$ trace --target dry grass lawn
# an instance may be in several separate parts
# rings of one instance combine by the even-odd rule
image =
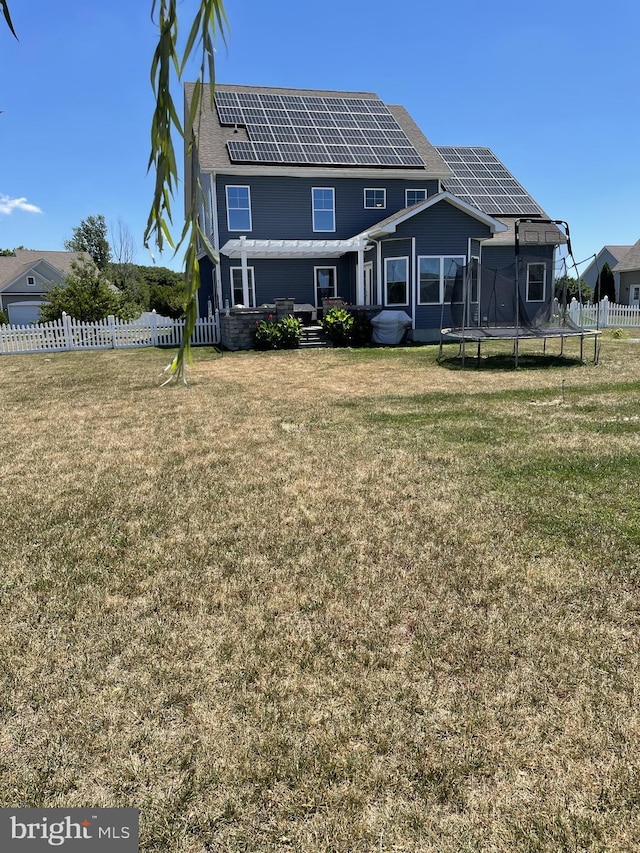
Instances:
[[[226,354],[198,351],[189,388],[158,387],[168,354],[157,350],[2,357],[0,379],[0,682],[0,806],[132,806],[141,809],[141,850],[174,853],[392,853],[592,851],[622,853],[640,849],[640,343],[605,339],[599,366],[556,360],[543,368],[533,360],[517,373],[498,360],[462,371],[454,360],[438,366],[435,347],[383,350]]]

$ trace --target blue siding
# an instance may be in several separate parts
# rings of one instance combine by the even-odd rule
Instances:
[[[256,304],[271,303],[278,297],[294,298],[296,302],[315,305],[314,267],[335,267],[337,278],[337,294],[349,302],[355,301],[355,272],[352,272],[352,264],[349,255],[341,258],[317,259],[248,259],[248,266],[254,268],[254,278],[256,294]],[[232,305],[230,277],[230,267],[240,267],[240,261],[221,256],[221,267],[223,300],[228,300]]]
[[[226,185],[247,185],[251,187],[252,230],[246,236],[261,239],[339,239],[351,237],[405,206],[405,188],[427,188],[429,196],[438,192],[437,181],[369,180],[358,178],[341,178],[332,180],[330,176],[318,179],[259,176],[243,177],[218,175],[216,180],[220,241],[221,247],[228,239],[240,237],[240,232],[230,232],[227,227]],[[335,188],[336,232],[314,232],[312,220],[312,187],[331,187]],[[381,187],[387,189],[387,205],[385,209],[364,209],[364,188]]]

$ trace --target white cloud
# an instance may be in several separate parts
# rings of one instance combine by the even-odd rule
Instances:
[[[42,213],[41,209],[35,205],[28,202],[26,198],[19,198],[13,199],[4,194],[0,193],[0,214],[10,215],[15,210],[19,210],[30,213]]]

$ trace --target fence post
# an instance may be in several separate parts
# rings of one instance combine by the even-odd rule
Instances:
[[[573,323],[579,324],[578,309],[578,303],[576,297],[572,297],[569,309],[570,318]]]
[[[609,300],[606,294],[601,301],[601,322],[600,324],[602,328],[606,328],[608,326],[609,314]]]
[[[152,344],[155,348],[158,344],[157,323],[157,314],[156,309],[153,309],[152,312],[151,326],[152,330]]]
[[[69,350],[73,350],[74,347],[73,342],[73,336],[71,324],[71,319],[67,313],[63,311],[62,316],[62,322],[64,341],[65,349]]]
[[[213,343],[218,344],[220,341],[220,320],[219,309],[216,307],[214,315],[214,321],[215,325],[213,338],[214,337]]]
[[[109,331],[111,339],[111,346],[114,350],[116,347],[116,338],[115,319],[114,315],[108,315],[108,323]]]

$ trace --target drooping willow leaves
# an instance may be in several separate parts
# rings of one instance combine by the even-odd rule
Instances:
[[[192,174],[188,208],[185,212],[185,222],[179,239],[175,242],[170,231],[173,223],[171,205],[178,187],[179,176],[172,132],[176,131],[186,144],[187,160],[192,157],[194,142],[193,129],[199,121],[207,88],[212,108],[215,77],[214,58],[214,43],[218,35],[224,39],[227,20],[222,0],[200,0],[184,47],[179,46],[177,0],[152,0],[151,15],[158,28],[158,42],[151,62],[151,83],[157,102],[152,118],[149,169],[155,169],[155,185],[153,199],[144,235],[145,246],[155,245],[160,252],[167,245],[176,251],[185,246],[184,267],[187,295],[183,336],[178,353],[169,367],[171,377],[185,382],[185,365],[190,356],[190,338],[197,320],[197,292],[200,284],[198,256],[200,248],[204,249],[214,264],[219,261],[198,218],[198,205],[201,192],[197,173]],[[194,87],[189,114],[183,127],[178,115],[171,90],[181,91],[186,66],[199,49],[201,53],[198,78]],[[18,38],[9,13],[8,0],[0,0],[0,7],[10,32]]]
[[[207,82],[211,109],[215,79],[214,56],[214,42],[217,35],[224,37],[227,22],[222,0],[201,0],[183,49],[178,47],[178,23],[177,0],[152,0],[152,17],[157,21],[159,36],[151,67],[151,82],[156,99],[156,107],[152,118],[150,168],[155,168],[156,181],[153,200],[144,237],[146,247],[153,242],[161,252],[165,242],[176,251],[185,244],[184,270],[187,294],[184,331],[180,347],[169,369],[172,378],[185,382],[185,367],[190,355],[190,338],[197,320],[197,292],[200,284],[198,256],[199,247],[204,248],[214,264],[219,261],[198,218],[198,206],[201,190],[196,170],[191,170],[191,183],[183,230],[178,242],[174,243],[171,233],[172,214],[171,203],[176,191],[179,177],[171,130],[176,130],[186,144],[186,159],[190,160],[193,154],[194,138],[193,129],[200,119]],[[198,78],[194,87],[190,108],[184,128],[180,121],[172,95],[172,81],[179,90],[187,64],[199,47],[201,52]]]

